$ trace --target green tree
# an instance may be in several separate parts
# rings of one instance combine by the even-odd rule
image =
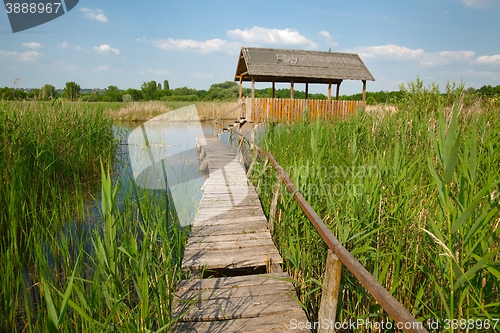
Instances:
[[[157,86],[156,81],[150,81],[148,82],[144,82],[141,87],[143,99],[146,100],[154,100],[157,98],[156,94],[157,90]]]
[[[49,100],[55,98],[57,94],[56,89],[53,85],[47,84],[46,84],[42,87],[41,92],[41,99],[44,100]]]
[[[120,92],[117,86],[112,86],[111,84],[106,90],[104,94],[104,97],[107,97],[106,100],[111,101],[120,101],[122,100]]]
[[[125,94],[127,94],[131,96],[133,101],[138,101],[142,100],[142,91],[137,89],[132,88],[128,88],[124,93]]]
[[[185,86],[185,87],[176,88],[172,90],[172,96],[181,96],[196,95],[197,91],[196,89],[189,88]]]
[[[86,102],[98,102],[100,99],[97,93],[90,92],[90,93],[83,94],[81,97],[81,101]]]
[[[69,100],[74,101],[78,99],[80,92],[81,89],[79,85],[74,82],[67,82],[63,92],[63,96],[66,98],[71,99]]]
[[[163,87],[163,88],[165,91],[170,90],[169,84],[168,80],[164,80]]]
[[[40,89],[35,88],[28,94],[28,98],[36,100],[41,99],[41,94],[42,90]]]

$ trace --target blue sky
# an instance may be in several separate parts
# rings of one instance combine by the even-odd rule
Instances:
[[[67,81],[75,81],[83,88],[104,88],[113,84],[122,89],[139,88],[143,82],[153,80],[161,83],[167,78],[171,88],[186,86],[199,89],[208,89],[211,84],[233,79],[240,46],[251,46],[313,50],[358,53],[376,79],[367,86],[369,91],[398,90],[398,84],[414,80],[418,76],[427,84],[437,82],[443,90],[447,82],[464,82],[467,88],[500,84],[500,0],[384,0],[350,1],[340,0],[318,1],[221,1],[178,1],[80,0],[79,4],[70,12],[46,24],[16,34],[12,33],[6,12],[0,13],[0,87],[13,86],[14,80],[19,78],[18,87],[38,88],[48,83],[62,89]],[[341,95],[361,92],[361,82],[347,81],[341,85]],[[326,92],[326,86],[311,87],[312,92]]]

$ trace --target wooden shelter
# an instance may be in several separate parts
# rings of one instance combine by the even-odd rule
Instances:
[[[343,102],[348,112],[354,111],[358,107],[365,107],[366,91],[366,80],[374,81],[373,77],[361,59],[357,54],[330,52],[241,47],[235,77],[235,81],[239,81],[240,85],[239,97],[243,104],[250,108],[249,121],[259,121],[265,118],[272,121],[275,112],[285,112],[281,106],[291,105],[299,109],[292,111],[300,113],[300,109],[307,109],[312,113],[329,115],[329,109],[333,115]],[[362,101],[338,101],[340,86],[344,80],[361,80],[363,85]],[[328,101],[316,101],[312,103],[308,101],[309,89],[309,84],[328,84]],[[272,82],[273,99],[255,99],[255,82]],[[290,83],[290,99],[275,99],[275,82]],[[294,100],[294,83],[306,83],[306,100]],[[243,81],[252,81],[252,96],[250,101],[242,102]],[[332,100],[332,84],[336,85],[336,102]],[[262,115],[262,107],[266,108],[266,116]],[[293,117],[291,109],[287,111]],[[252,112],[256,113],[254,118]],[[289,120],[290,117],[283,117]]]

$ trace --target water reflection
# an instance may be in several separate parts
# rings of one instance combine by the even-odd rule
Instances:
[[[184,221],[184,225],[193,219],[202,194],[200,190],[208,175],[199,171],[199,163],[196,149],[187,149],[184,147],[194,147],[196,138],[200,133],[200,123],[182,122],[162,122],[155,125],[162,128],[154,128],[161,131],[161,142],[148,142],[150,146],[162,145],[177,153],[173,154],[162,160],[156,160],[157,162],[141,172],[135,179],[131,163],[130,151],[135,152],[134,147],[130,147],[129,135],[135,130],[139,129],[142,124],[126,122],[121,122],[114,125],[115,136],[119,142],[119,148],[116,161],[113,168],[116,179],[121,184],[118,198],[120,202],[126,193],[130,193],[130,189],[134,186],[142,186],[146,185],[153,189],[148,182],[157,178],[160,183],[157,188],[161,193],[161,189],[166,187],[164,183],[168,182],[168,188],[173,192],[169,193],[183,202],[170,209],[177,208],[177,214],[180,221]],[[201,122],[201,128],[204,135],[214,135],[216,129],[212,122]],[[222,141],[227,140],[227,135],[221,137]],[[159,171],[165,174],[150,174]],[[132,145],[139,143],[132,141]]]

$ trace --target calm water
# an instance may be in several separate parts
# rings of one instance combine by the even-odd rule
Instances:
[[[202,195],[201,188],[209,174],[199,171],[200,162],[195,148],[196,137],[202,135],[211,136],[219,129],[210,121],[198,123],[186,122],[162,122],[156,125],[155,130],[161,133],[161,139],[157,142],[148,142],[152,147],[161,146],[166,147],[168,155],[165,159],[153,161],[145,171],[149,171],[155,167],[160,170],[161,176],[165,170],[167,180],[161,182],[161,186],[151,191],[165,191],[164,183],[168,183],[169,194],[174,198],[175,209],[182,225],[190,224],[196,213],[198,204]],[[131,160],[138,157],[134,155],[134,148],[144,149],[146,145],[140,147],[131,147],[130,136],[132,132],[144,129],[139,122],[120,122],[114,124],[113,131],[118,144],[117,158],[113,163],[113,171],[115,183],[120,183],[118,195],[118,206],[122,202],[125,195],[130,195],[133,186],[144,187],[150,185],[144,179],[144,175],[152,175],[144,172],[140,175],[134,175]],[[100,208],[101,204],[100,185],[94,192],[95,199],[86,203],[89,224],[85,224],[91,229],[100,224],[101,218]],[[251,125],[247,124],[241,129],[245,136],[250,137]],[[229,133],[223,133],[220,138],[221,142],[228,144],[229,138]],[[132,145],[139,146],[140,142],[136,140]],[[151,135],[148,135],[149,141],[154,141]]]
[[[130,193],[130,188],[136,186],[153,190],[168,190],[173,200],[177,214],[182,225],[188,225],[194,217],[202,194],[200,189],[208,176],[206,172],[200,172],[198,156],[195,148],[196,138],[205,135],[214,135],[216,128],[212,122],[197,123],[193,122],[163,122],[154,125],[154,129],[142,126],[136,122],[121,122],[114,125],[115,136],[119,143],[119,150],[113,168],[116,179],[121,184],[120,189],[119,199],[126,193]],[[228,135],[223,133],[220,140],[227,143]],[[147,166],[139,168],[143,172],[137,173],[137,163]],[[144,132],[147,143],[142,141]],[[134,140],[134,133],[139,135]],[[153,133],[160,134],[155,137]],[[134,166],[136,172],[132,171]]]

